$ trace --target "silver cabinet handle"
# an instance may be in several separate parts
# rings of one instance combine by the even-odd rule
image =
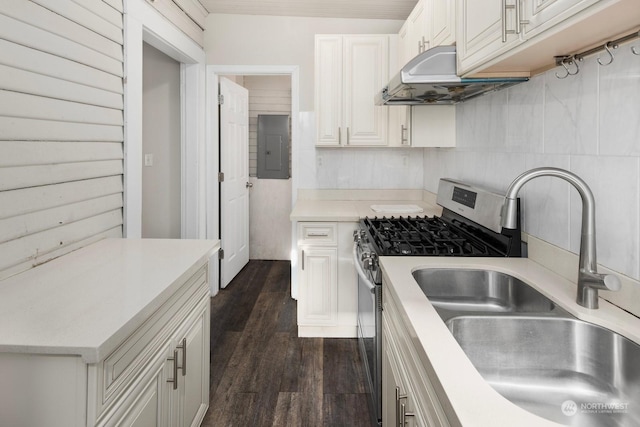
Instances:
[[[406,417],[412,417],[416,415],[414,413],[406,412],[406,405],[401,403],[400,408],[400,418],[401,422],[400,427],[404,427],[407,424]]]
[[[507,5],[507,0],[502,0],[502,8],[501,12],[502,22],[502,42],[505,43],[507,42],[507,34],[514,34],[520,31],[512,30],[507,30],[507,10],[516,9],[516,14],[519,13],[517,9],[520,8],[515,5]],[[516,0],[516,4],[518,4],[519,0]]]
[[[399,427],[400,425],[400,401],[401,397],[399,389],[396,385],[395,390],[395,403],[396,409],[395,413],[396,421],[396,426]]]
[[[339,139],[339,144],[342,144],[341,129],[341,127],[339,127],[338,130],[339,136],[338,141]]]
[[[401,145],[408,145],[408,135],[407,130],[408,132],[408,127],[401,125]]]
[[[182,339],[182,343],[175,348],[183,350],[182,351],[182,366],[180,367],[182,372],[182,374],[183,378],[186,374],[187,360],[187,342],[186,337]],[[177,366],[177,361],[176,364]]]
[[[304,270],[305,267],[304,264],[305,255],[304,250],[302,250],[301,263],[302,270]]]
[[[515,8],[516,14],[516,22],[517,26],[516,29],[516,33],[519,34],[522,32],[522,26],[525,25],[529,24],[529,20],[523,20],[522,17],[522,1],[524,0],[516,0]]]
[[[351,128],[347,127],[347,140],[346,144],[349,145],[350,143],[350,129]]]
[[[177,349],[173,351],[173,356],[174,357],[166,359],[169,361],[173,361],[173,378],[171,379],[167,379],[167,382],[172,383],[173,383],[173,390],[176,390],[178,387],[178,372],[177,374],[178,366],[178,351]]]
[[[247,188],[251,188],[253,187],[253,183],[249,182],[246,182],[246,183],[245,187]]]

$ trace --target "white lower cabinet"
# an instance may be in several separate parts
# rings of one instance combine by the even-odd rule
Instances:
[[[124,391],[113,395],[113,403],[106,407],[96,418],[95,426],[198,427],[203,419],[209,404],[209,384],[210,300],[205,272],[200,272],[186,284],[190,289],[180,298],[174,298],[167,311],[160,310],[104,362],[98,364],[95,370],[89,369],[108,381],[96,381],[103,386],[97,390],[96,401],[112,401],[110,394],[101,392],[114,374],[119,373],[118,377],[127,375],[130,368],[132,379]],[[129,354],[135,356],[122,372],[119,364],[129,361]],[[156,326],[160,326],[160,332],[152,338],[149,333]],[[168,318],[164,325],[152,321]],[[134,371],[140,368],[137,378]],[[98,403],[96,413],[101,409]],[[144,337],[150,337],[147,343]]]
[[[427,369],[414,346],[409,331],[404,324],[396,302],[386,287],[383,280],[382,357],[382,408],[383,426],[388,427],[394,426],[447,427],[451,425],[440,401],[434,379],[435,374]]]
[[[352,259],[353,232],[357,227],[357,223],[345,222],[299,222],[297,227],[298,239],[298,264],[299,292],[297,305],[298,309],[298,335],[302,337],[356,337],[357,311],[357,291],[356,274]]]
[[[210,293],[208,283],[208,269],[206,265],[172,288],[174,293],[153,313],[137,313],[146,319],[132,334],[115,342],[114,350],[97,363],[86,363],[78,356],[0,353],[0,417],[0,426],[25,427],[43,426],[52,427],[82,427],[87,426],[112,427],[197,427],[202,422],[209,403]]]

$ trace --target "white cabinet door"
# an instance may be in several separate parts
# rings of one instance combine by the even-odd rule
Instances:
[[[298,304],[298,325],[335,325],[337,321],[337,248],[302,247],[299,257],[301,261],[299,274],[300,280],[300,286]]]
[[[389,82],[389,37],[385,35],[379,36],[355,36],[344,36],[344,123],[346,130],[345,146],[376,146],[387,145],[388,107],[375,105],[374,100],[375,95]]]
[[[97,427],[169,427],[173,425],[170,419],[171,410],[170,408],[172,383],[167,381],[173,379],[173,360],[169,360],[173,353],[168,341],[158,352],[148,368],[152,373],[144,386],[140,387],[134,383],[135,397],[127,409],[115,411],[123,414],[106,418],[103,422],[98,422]]]
[[[576,14],[581,11],[598,2],[598,0],[521,0],[523,9],[523,19],[529,22],[523,26],[523,34],[525,38],[533,37],[534,35],[543,31]]]
[[[432,106],[413,106],[411,109],[411,117],[410,142],[412,147],[454,147],[456,144],[456,105],[434,105]]]
[[[382,426],[398,426],[398,414],[396,411],[396,387],[400,386],[399,382],[394,374],[391,362],[392,354],[391,356],[387,346],[385,345],[382,352],[382,399],[383,403],[382,410]]]
[[[315,105],[317,137],[316,146],[340,146],[341,138],[343,94],[342,85],[343,73],[342,36],[316,36],[315,43]]]
[[[411,40],[410,59],[430,48],[430,42],[429,37],[427,1],[430,0],[419,0],[414,8],[408,18],[409,28],[409,39]]]
[[[209,405],[209,356],[209,311],[201,307],[196,318],[184,334],[182,340],[178,343],[180,347],[184,346],[186,351],[182,353],[181,362],[181,377],[180,397],[181,403],[180,408],[181,418],[179,426],[186,427],[196,427],[200,425]]]
[[[455,41],[455,2],[450,0],[430,0],[430,42],[431,47],[443,45],[452,45]]]
[[[463,75],[474,68],[496,57],[500,54],[522,43],[520,36],[516,34],[515,9],[509,8],[507,4],[517,0],[457,0],[456,7],[457,20],[456,24],[457,32],[457,48],[458,74]]]
[[[396,70],[392,70],[392,73],[400,71],[403,66],[411,59],[412,59],[414,55],[413,45],[412,41],[409,37],[409,21],[405,21],[405,24],[401,28],[398,34],[398,66]]]
[[[383,327],[382,373],[382,412],[383,426],[404,426],[415,427],[423,425],[428,426],[427,424],[420,422],[415,410],[415,397],[409,386],[406,368],[397,349],[393,343],[394,339],[390,336],[388,328]]]
[[[374,98],[389,81],[389,35],[317,35],[315,41],[315,107],[317,119],[317,146],[380,146],[387,145],[388,107],[375,105]]]

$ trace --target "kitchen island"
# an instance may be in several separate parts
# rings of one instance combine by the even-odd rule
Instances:
[[[0,384],[0,425],[23,426],[45,425],[49,426],[124,425],[192,425],[193,421],[204,416],[208,403],[210,289],[208,263],[219,247],[219,242],[202,240],[126,239],[106,239],[0,282],[0,374],[3,380]]]

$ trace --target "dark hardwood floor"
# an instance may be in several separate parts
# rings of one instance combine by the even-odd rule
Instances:
[[[225,289],[212,299],[211,332],[211,379],[210,407],[205,417],[202,427],[253,426],[320,426],[371,427],[365,383],[356,339],[298,338],[296,324],[296,303],[290,296],[290,263],[286,261],[251,261]]]

